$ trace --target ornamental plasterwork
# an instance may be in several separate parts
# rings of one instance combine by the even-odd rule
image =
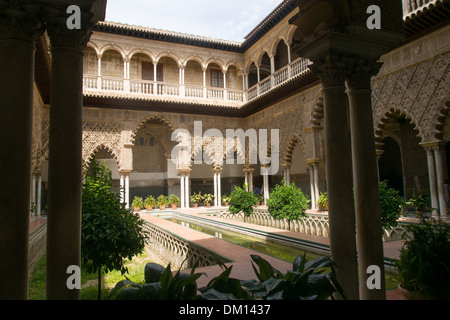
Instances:
[[[83,147],[82,158],[85,162],[89,162],[96,151],[98,151],[100,148],[104,148],[110,151],[117,163],[120,171],[121,167],[121,155],[122,151],[121,138],[121,134],[122,126],[120,122],[106,121],[83,121]]]
[[[376,78],[373,82],[373,97],[374,123],[376,129],[382,130],[385,119],[396,113],[401,115],[408,119],[415,126],[423,143],[436,141],[436,135],[440,133],[437,127],[445,109],[448,109],[445,105],[450,99],[450,93],[449,89],[450,77],[449,63],[450,59],[450,53],[446,53],[435,57],[434,58],[398,71],[382,77]]]

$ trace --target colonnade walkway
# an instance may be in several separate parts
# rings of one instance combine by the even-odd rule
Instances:
[[[251,263],[251,255],[258,255],[270,262],[276,268],[282,272],[292,269],[292,264],[281,260],[243,247],[217,238],[189,228],[173,223],[150,214],[148,212],[142,211],[140,215],[145,220],[173,234],[179,235],[184,239],[194,243],[218,254],[232,261],[228,265],[233,265],[232,273],[232,277],[240,279],[250,279],[255,278],[254,272]],[[214,213],[214,208],[200,208],[195,209],[181,209],[161,211],[166,213],[172,211],[190,215],[194,217],[199,217],[210,220],[234,225],[280,235],[297,239],[304,240],[325,245],[329,245],[329,238],[308,235],[267,227],[241,222],[218,218],[204,213]],[[210,267],[198,268],[196,271],[205,273],[208,276],[202,276],[198,281],[199,286],[206,285],[211,279],[220,274],[223,270],[218,266],[212,266]],[[402,245],[402,241],[384,242],[384,252],[385,258],[398,259]],[[30,234],[46,222],[46,217],[33,219],[30,223]],[[387,300],[404,300],[397,289],[387,290]],[[159,212],[159,210],[154,210],[154,213]]]

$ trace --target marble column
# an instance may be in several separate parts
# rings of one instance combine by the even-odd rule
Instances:
[[[220,207],[221,207],[222,202],[221,197],[222,197],[221,186],[221,171],[218,171],[217,176],[218,193],[217,202],[217,206]]]
[[[313,210],[317,210],[317,201],[318,199],[316,198],[314,182],[315,181],[314,176],[314,170],[312,166],[307,170],[309,170],[310,177],[310,181],[311,199],[311,209]]]
[[[81,29],[69,30],[66,25],[65,12],[62,7],[60,13],[50,8],[46,13],[47,29],[51,44],[52,63],[51,68],[51,79],[49,147],[48,200],[47,263],[47,300],[80,300],[80,290],[70,290],[66,284],[68,278],[67,269],[71,265],[81,266],[81,198],[82,176],[82,118],[83,96],[83,59],[85,46],[89,39],[92,27],[91,14],[82,14],[83,25]]]
[[[214,178],[214,206],[217,206],[218,187],[217,185],[218,183],[218,176],[216,171],[213,171],[214,176],[213,180]]]
[[[249,169],[249,191],[253,192],[254,188],[253,177],[253,173],[255,169],[251,167]]]
[[[28,298],[28,266],[30,203],[31,153],[32,136],[33,94],[35,42],[40,24],[38,17],[38,6],[32,1],[9,2],[3,1],[0,8],[0,150],[9,154],[0,156],[0,166],[3,170],[0,187],[0,201],[2,208],[0,214],[0,224],[1,228],[0,237],[0,300],[23,300]]]
[[[188,169],[185,174],[185,185],[184,189],[185,195],[185,206],[188,210],[190,207],[190,172]]]
[[[248,186],[249,180],[249,173],[247,169],[244,169],[244,183],[246,191],[250,191],[249,188],[249,184]]]
[[[448,212],[447,202],[446,202],[444,186],[444,169],[443,158],[441,150],[439,145],[433,148],[436,166],[437,190],[439,197],[439,206],[440,214],[441,218],[446,219]]]
[[[290,169],[291,165],[292,164],[287,163],[283,164],[284,172],[284,177],[285,183],[288,187],[290,184]]]
[[[33,172],[31,179],[31,192],[30,207],[35,206],[36,209],[36,176]],[[36,214],[36,211],[32,212],[31,213],[31,218],[34,218]]]
[[[425,148],[427,155],[428,171],[430,190],[431,204],[433,211],[433,217],[437,218],[439,215],[439,199],[437,191],[437,185],[436,170],[434,152],[434,147],[425,147]]]
[[[185,176],[183,172],[180,172],[180,196],[181,208],[185,208],[185,194],[186,196],[185,189]]]
[[[98,66],[97,83],[97,88],[98,90],[102,90],[102,55],[100,54],[97,55],[98,59]]]
[[[130,207],[130,172],[126,172],[125,175],[125,187],[124,194],[125,198],[124,200],[125,206],[128,210]]]
[[[345,65],[336,57],[328,55],[323,59],[315,61],[311,68],[320,78],[322,82],[324,102],[324,119],[326,131],[326,168],[328,195],[330,242],[331,253],[337,265],[336,272],[339,281],[350,300],[359,300],[359,290],[356,245],[356,228],[353,191],[352,164],[350,134],[348,130],[347,105],[347,99],[345,83]]]
[[[41,217],[42,197],[42,173],[38,173],[37,176],[37,183],[36,208],[36,215],[37,217]]]
[[[348,91],[350,103],[350,116],[353,156],[353,169],[357,231],[357,240],[358,260],[360,283],[360,299],[365,300],[386,300],[384,264],[384,254],[382,234],[381,216],[376,149],[373,121],[371,77],[378,72],[381,65],[371,61],[359,61],[352,65],[347,79]],[[370,289],[366,285],[369,275],[367,271],[370,266],[377,266],[381,269],[380,289]]]
[[[319,172],[318,163],[316,162],[313,163],[314,179],[314,187],[315,199],[317,199],[318,200],[320,196],[319,183]]]
[[[121,203],[124,203],[125,197],[124,193],[125,189],[125,184],[124,178],[125,174],[121,172],[119,172],[120,176],[120,195]]]
[[[263,166],[262,165],[261,169],[263,177],[263,189],[264,201],[266,204],[266,201],[269,197],[269,185],[268,172],[268,168]]]

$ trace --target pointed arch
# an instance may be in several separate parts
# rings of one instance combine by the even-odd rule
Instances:
[[[152,62],[153,64],[155,61],[155,57],[153,53],[149,50],[140,48],[138,49],[134,49],[127,54],[127,59],[130,60],[132,59],[134,55],[139,54],[141,54],[147,56]]]
[[[383,145],[382,140],[384,139],[383,134],[383,130],[384,132],[386,126],[390,121],[391,119],[404,117],[413,127],[417,137],[420,138],[421,142],[424,142],[424,138],[423,129],[418,123],[414,116],[406,110],[403,110],[392,108],[383,115],[380,119],[376,120],[375,133],[375,138],[376,142],[377,150],[382,150]]]
[[[315,101],[314,108],[311,114],[311,118],[310,122],[312,127],[320,127],[323,119],[324,119],[324,102],[323,93],[322,89],[321,89]]]
[[[101,55],[99,56],[103,56],[104,53],[110,50],[118,52],[122,57],[123,60],[126,60],[127,55],[126,55],[125,51],[121,46],[114,43],[109,43],[111,44],[107,44],[100,49],[98,53]]]
[[[207,67],[205,60],[200,57],[197,55],[191,55],[185,58],[184,58],[183,62],[182,62],[184,66],[186,66],[188,62],[192,61],[196,61],[201,67],[204,71]]]
[[[134,145],[136,141],[135,141],[137,133],[139,132],[139,130],[143,129],[147,123],[153,120],[158,120],[168,126],[172,131],[176,130],[176,126],[169,120],[163,116],[161,115],[151,115],[144,118],[144,119],[140,121],[131,134],[130,143]]]
[[[121,166],[120,157],[114,150],[115,149],[109,146],[109,145],[105,143],[101,143],[95,147],[91,150],[87,150],[86,155],[88,156],[83,160],[87,166],[88,165],[89,165],[93,159],[95,154],[101,150],[102,149],[103,149],[109,152],[113,157],[120,171]]]
[[[284,154],[283,158],[282,158],[285,163],[292,163],[292,159],[294,151],[294,149],[298,146],[300,146],[304,154],[306,154],[305,151],[305,147],[303,142],[301,138],[296,134],[292,134],[292,135],[288,141]]]

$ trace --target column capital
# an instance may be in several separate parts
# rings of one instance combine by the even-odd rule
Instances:
[[[347,59],[347,83],[350,91],[355,90],[367,89],[371,89],[371,78],[379,73],[380,70],[383,65],[383,63],[377,61],[372,59],[357,58],[353,59]]]
[[[440,141],[435,141],[431,142],[428,142],[419,144],[426,150],[424,151],[432,151],[436,150],[440,151],[444,145],[444,142]]]
[[[290,168],[292,165],[292,163],[283,163],[281,164],[283,168]]]
[[[322,161],[322,159],[317,159],[313,158],[315,159],[307,159],[306,162],[307,164],[312,165],[316,165]]]
[[[310,67],[314,74],[318,76],[321,80],[323,87],[341,86],[345,85],[346,75],[346,63],[344,59],[337,55],[328,53],[320,59],[316,59]]]
[[[222,173],[223,172],[223,168],[222,168],[216,167],[218,168],[213,168],[212,171],[214,173]]]
[[[130,175],[129,174],[133,171],[131,170],[120,170],[119,173],[119,175],[124,176]]]
[[[82,9],[81,16],[81,29],[72,29],[72,30],[67,27],[67,19],[71,16],[66,12],[67,6],[60,6],[56,7],[46,7],[44,11],[45,21],[46,19],[47,30],[51,43],[52,49],[64,48],[73,50],[83,52],[91,36],[94,24],[93,18],[94,14],[88,11]]]
[[[29,43],[30,45],[34,45],[34,43],[43,32],[45,28],[44,24],[39,15],[40,13],[40,5],[34,1],[28,0],[11,2],[13,1],[0,0],[0,41],[7,39],[11,39],[23,41]]]

